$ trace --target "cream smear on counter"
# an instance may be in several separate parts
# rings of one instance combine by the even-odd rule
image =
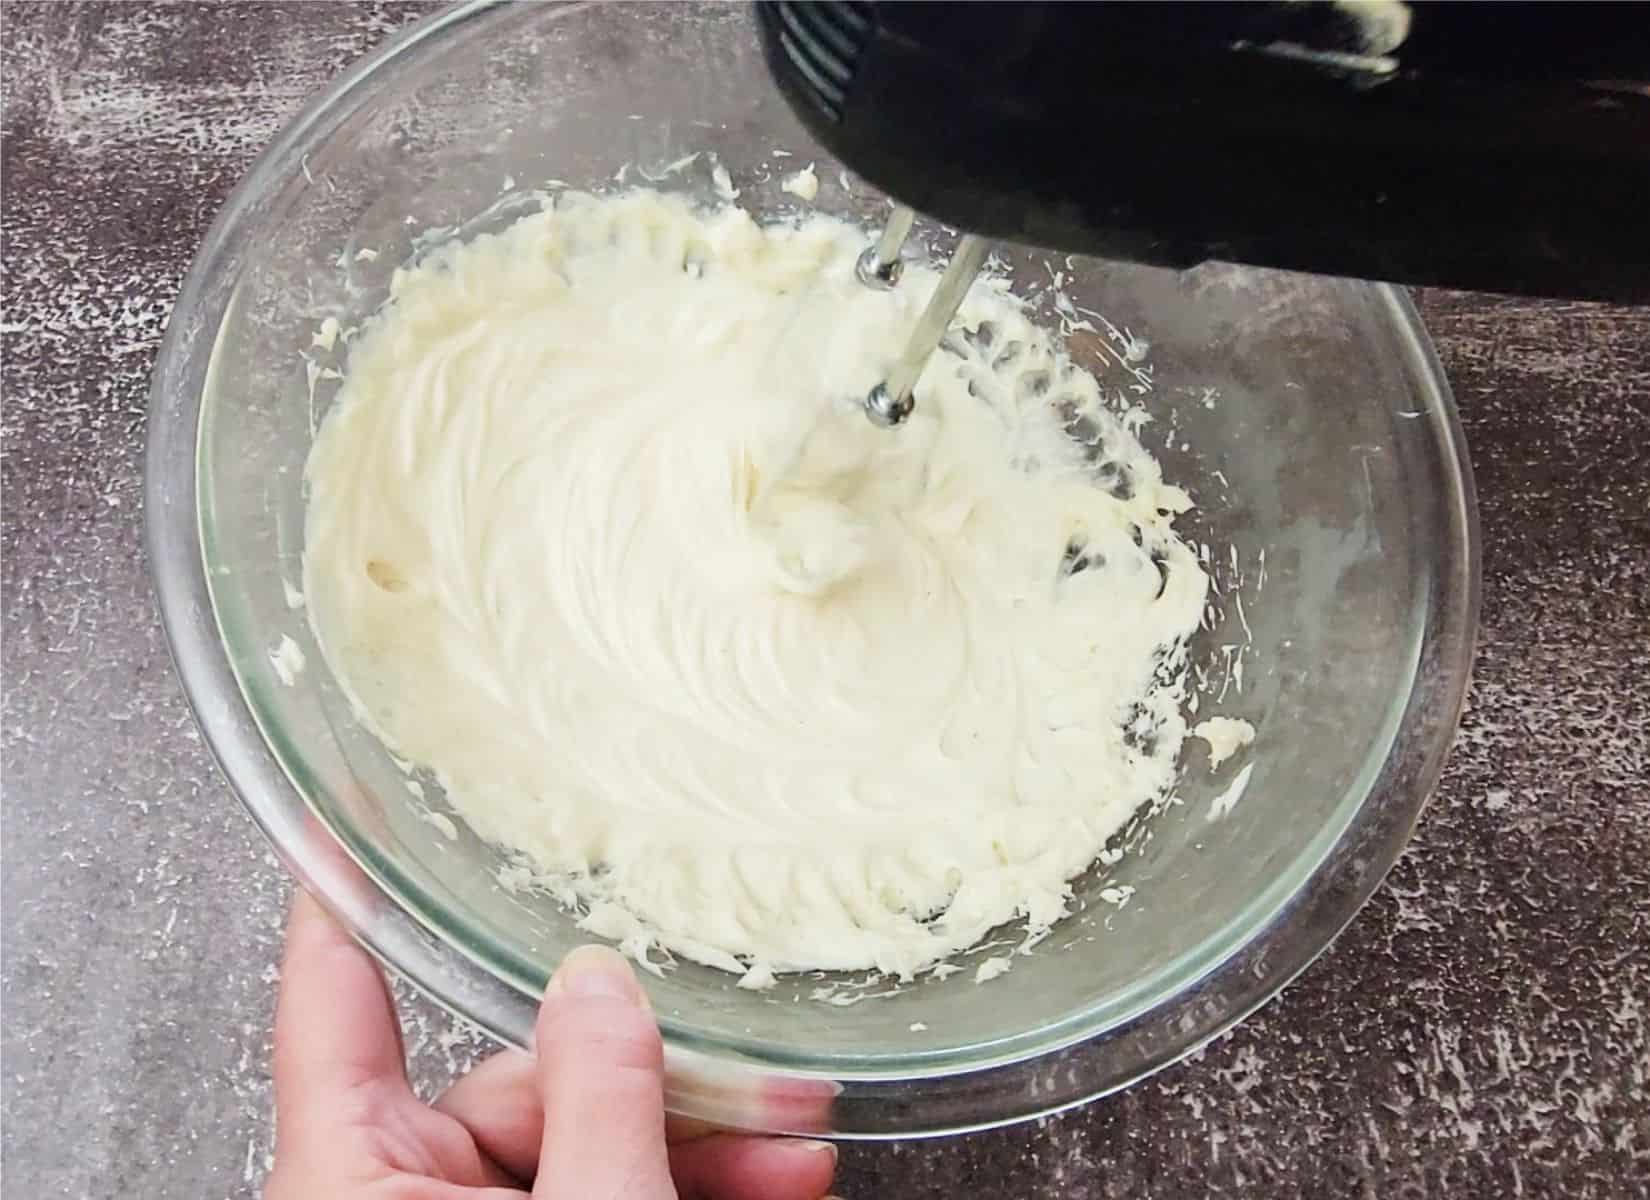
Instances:
[[[775,971],[870,968],[908,978],[1017,918],[1034,934],[1066,914],[1069,886],[1142,805],[1166,797],[1184,737],[1185,647],[1203,612],[1208,578],[1172,523],[1189,504],[1049,334],[1031,324],[1002,281],[979,282],[916,387],[916,415],[897,432],[872,427],[859,402],[898,354],[938,274],[914,263],[896,291],[870,291],[854,275],[867,233],[827,216],[763,227],[731,202],[713,213],[644,189],[603,198],[569,192],[500,232],[446,246],[396,274],[390,304],[360,332],[309,461],[304,595],[323,654],[363,718],[396,754],[429,768],[477,835],[519,853],[578,906],[584,925],[644,957],[651,946],[770,983]],[[1089,446],[1063,432],[1081,414]]]

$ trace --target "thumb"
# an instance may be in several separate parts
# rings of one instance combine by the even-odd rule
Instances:
[[[666,1150],[662,1041],[643,990],[623,956],[605,946],[581,946],[566,957],[549,983],[539,1014],[535,1033],[538,1080],[546,1114],[533,1200],[676,1200]]]

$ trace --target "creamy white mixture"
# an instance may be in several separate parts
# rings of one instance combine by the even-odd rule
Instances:
[[[305,589],[323,653],[362,715],[396,753],[430,768],[478,835],[520,852],[585,910],[587,928],[771,981],[773,970],[867,967],[909,976],[1018,916],[1035,932],[1064,915],[1069,879],[1089,865],[1135,810],[1170,787],[1183,736],[1184,643],[1197,626],[1208,580],[1170,522],[1189,502],[1101,402],[1099,390],[997,283],[978,283],[917,386],[915,417],[895,432],[872,427],[858,404],[896,357],[937,275],[915,267],[893,293],[860,286],[852,268],[868,234],[831,218],[763,228],[735,206],[710,214],[645,190],[603,200],[570,193],[501,233],[450,246],[397,276],[391,303],[352,346],[345,381],[310,456]],[[1061,432],[1080,413],[1087,448]]]

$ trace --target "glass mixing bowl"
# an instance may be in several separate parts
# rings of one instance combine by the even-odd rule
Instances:
[[[1259,732],[1253,748],[1215,773],[1191,750],[1172,806],[1137,822],[1118,841],[1124,858],[1076,881],[1076,911],[1006,975],[977,986],[970,971],[897,988],[800,976],[762,993],[736,989],[733,976],[685,963],[646,982],[667,1040],[672,1110],[724,1124],[846,1136],[908,1135],[977,1127],[1037,1115],[1114,1090],[1188,1053],[1272,996],[1342,929],[1397,857],[1438,774],[1463,701],[1477,608],[1476,520],[1470,475],[1449,393],[1413,307],[1392,287],[1215,265],[1179,273],[1003,248],[1005,262],[1046,311],[1054,272],[1075,304],[1105,317],[1069,338],[1072,355],[1154,414],[1142,437],[1198,504],[1179,528],[1211,547],[1219,616],[1194,644],[1203,711],[1249,719]],[[448,821],[439,788],[416,801],[401,768],[354,719],[287,587],[301,579],[304,461],[347,350],[313,337],[328,316],[349,327],[382,303],[395,267],[456,231],[498,226],[533,203],[522,191],[554,180],[608,190],[644,181],[712,197],[711,158],[663,176],[658,169],[694,151],[716,155],[759,216],[797,211],[782,175],[814,161],[821,209],[877,224],[887,202],[813,145],[767,80],[748,11],[723,5],[470,5],[430,18],[345,75],[293,120],[226,204],[188,275],[155,371],[148,424],[147,527],[164,622],[191,704],[233,787],[295,872],[367,946],[433,997],[509,1043],[526,1044],[546,972],[583,936],[551,898],[500,886],[501,854]],[[918,239],[943,254],[951,233],[920,225]],[[812,990],[835,981],[838,1001],[877,992],[851,1004],[817,1002]],[[1241,796],[1229,792],[1244,763],[1251,769]]]

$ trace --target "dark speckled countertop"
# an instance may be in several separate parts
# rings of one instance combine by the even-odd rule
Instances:
[[[17,1197],[253,1197],[270,1152],[268,1057],[274,971],[289,884],[204,752],[168,661],[141,555],[139,470],[147,377],[183,269],[231,185],[307,94],[421,10],[400,4],[0,4],[4,72],[3,527],[3,1161]],[[1432,292],[1419,297],[1467,425],[1483,510],[1484,619],[1471,703],[1439,793],[1390,879],[1344,936],[1285,994],[1230,1035],[1127,1093],[1033,1125],[948,1140],[845,1148],[839,1188],[848,1198],[940,1196],[1650,1196],[1650,312]],[[418,1082],[432,1090],[488,1049],[484,1038],[401,992]]]

